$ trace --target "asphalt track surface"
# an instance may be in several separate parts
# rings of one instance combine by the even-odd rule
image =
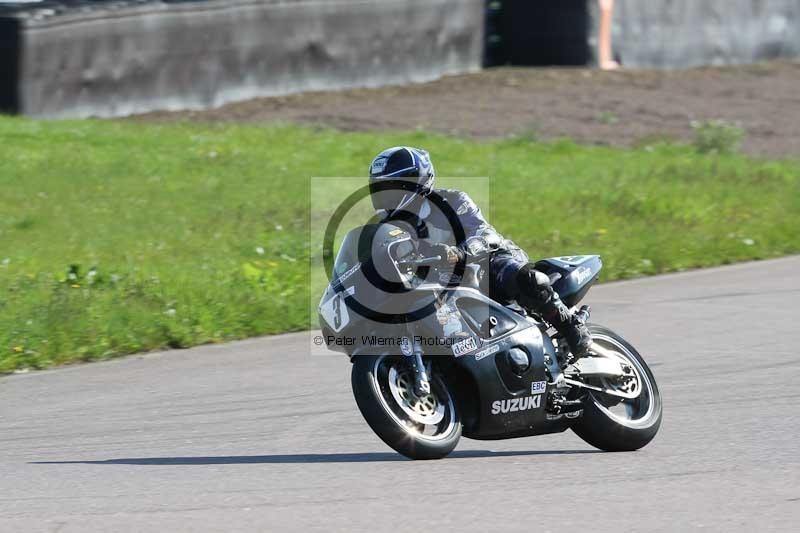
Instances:
[[[589,295],[596,322],[613,327],[638,346],[652,366],[664,397],[664,421],[658,437],[647,447],[635,453],[598,453],[572,433],[488,443],[464,439],[449,459],[416,463],[397,456],[372,434],[358,412],[350,393],[349,365],[343,356],[309,356],[309,334],[288,335],[0,378],[0,531],[379,531],[402,530],[447,531],[797,531],[800,518],[800,445],[798,327],[800,320],[800,257],[597,286]]]

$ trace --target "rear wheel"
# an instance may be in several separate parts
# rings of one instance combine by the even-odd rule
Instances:
[[[633,396],[637,390],[639,394],[632,398],[622,398],[589,389],[583,416],[575,422],[573,429],[585,442],[605,451],[633,451],[646,445],[654,438],[659,429],[662,418],[662,405],[660,393],[653,375],[643,358],[628,342],[608,328],[595,325],[589,325],[594,342],[615,353],[622,363],[630,367],[631,375],[621,380],[603,379],[596,383],[587,383],[607,389],[613,389],[625,396]]]
[[[456,447],[461,435],[461,423],[453,398],[444,382],[434,368],[430,374],[431,393],[420,398],[415,395],[413,389],[413,372],[401,356],[354,356],[351,377],[353,393],[360,411],[372,430],[389,446],[406,457],[414,459],[436,459],[444,457]]]

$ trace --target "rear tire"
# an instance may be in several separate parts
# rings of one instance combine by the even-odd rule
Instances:
[[[430,376],[432,393],[423,401],[409,393],[408,386],[409,382],[407,366],[401,357],[384,355],[378,356],[362,355],[353,357],[351,380],[354,397],[362,415],[372,429],[386,444],[399,453],[411,459],[438,459],[446,456],[455,448],[460,438],[462,429],[459,415],[453,398],[444,381],[436,375],[435,367]]]
[[[609,396],[599,392],[589,391],[583,415],[572,427],[576,434],[589,444],[604,451],[634,451],[647,445],[657,434],[662,420],[662,400],[654,376],[646,363],[637,350],[621,337],[608,328],[596,325],[588,325],[595,342],[601,342],[612,347],[626,358],[636,368],[642,379],[641,394],[647,394],[648,398],[637,398],[637,405],[631,405],[630,412],[642,412],[638,418],[626,419],[622,416],[614,415],[607,406]]]

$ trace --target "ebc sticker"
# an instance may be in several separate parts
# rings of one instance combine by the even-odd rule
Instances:
[[[546,391],[546,387],[547,383],[546,381],[537,381],[531,383],[531,395],[537,395],[542,394]]]

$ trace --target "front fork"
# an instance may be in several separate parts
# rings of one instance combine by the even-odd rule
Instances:
[[[417,397],[422,397],[430,394],[431,390],[429,374],[430,374],[430,366],[426,367],[422,357],[423,353],[420,343],[415,341],[416,337],[412,328],[409,328],[409,348],[403,350],[403,355],[409,362],[414,374],[414,392]]]

